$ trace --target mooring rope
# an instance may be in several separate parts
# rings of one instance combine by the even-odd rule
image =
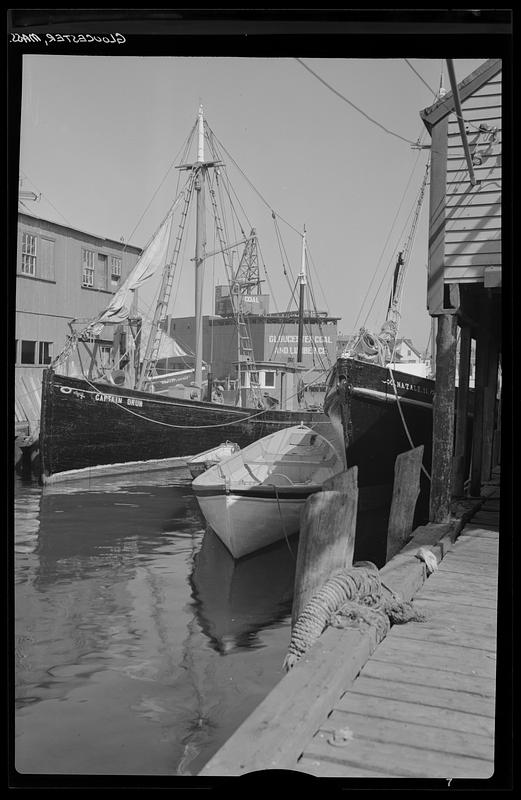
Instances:
[[[395,594],[382,584],[378,568],[370,562],[360,562],[352,567],[336,571],[313,596],[298,617],[292,631],[291,639],[283,665],[284,671],[289,671],[320,636],[328,625],[341,628],[363,624],[376,626],[377,641],[381,641],[387,633],[391,624],[400,624],[410,621],[425,621],[425,616],[414,609],[411,603],[401,601]],[[391,596],[386,598],[381,590],[386,590]]]

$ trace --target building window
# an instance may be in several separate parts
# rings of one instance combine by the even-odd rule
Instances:
[[[21,343],[21,364],[35,364],[36,350],[36,341],[22,340]]]
[[[264,386],[267,388],[274,388],[275,386],[275,372],[265,372],[264,377]]]
[[[27,275],[34,276],[36,272],[36,236],[25,232],[22,232],[22,254],[21,273]]]
[[[94,285],[94,251],[83,249],[82,252],[82,286],[93,287]]]
[[[107,282],[108,284],[107,275],[107,270],[108,260],[105,254],[98,253],[98,276],[97,287],[98,289],[107,290]]]
[[[55,280],[55,241],[45,237],[40,237],[39,247],[38,268],[38,277],[46,280],[53,281]]]
[[[111,284],[112,288],[117,288],[121,279],[122,269],[122,259],[118,257],[111,257]]]
[[[38,363],[41,365],[46,365],[51,363],[52,359],[52,342],[39,342],[39,354]]]

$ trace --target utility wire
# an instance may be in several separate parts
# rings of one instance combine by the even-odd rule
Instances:
[[[323,79],[300,59],[294,59],[298,62],[318,80],[330,90],[371,122],[388,134],[397,138],[405,142],[410,145],[415,145],[415,143],[399,134],[390,130],[370,116],[341,93],[338,91]]]

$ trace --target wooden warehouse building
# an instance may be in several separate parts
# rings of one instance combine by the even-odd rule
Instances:
[[[447,61],[452,90],[420,114],[431,136],[431,169],[427,306],[430,313],[437,321],[436,352],[436,382],[433,425],[433,453],[430,511],[431,522],[445,522],[449,519],[451,495],[462,496],[468,479],[469,495],[477,496],[500,458],[501,401],[500,394],[501,351],[502,215],[502,65],[500,59],[490,59],[457,85],[451,60]],[[469,406],[469,378],[471,351],[475,348],[476,365],[471,434],[466,423]],[[456,396],[456,374],[458,378],[458,392]]]

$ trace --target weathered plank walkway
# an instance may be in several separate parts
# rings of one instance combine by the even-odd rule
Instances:
[[[324,777],[355,778],[490,778],[494,771],[496,612],[499,526],[499,480],[488,487],[488,498],[454,540],[454,529],[438,532],[438,543],[432,542],[433,526],[428,526],[382,570],[382,580],[388,572],[391,588],[400,590],[401,598],[414,597],[414,606],[425,614],[426,621],[393,626],[385,639],[378,645],[371,631],[327,629],[306,658],[287,675],[202,770],[200,776],[239,775],[260,770],[287,769]],[[425,543],[442,559],[439,567],[427,580],[413,554]]]

